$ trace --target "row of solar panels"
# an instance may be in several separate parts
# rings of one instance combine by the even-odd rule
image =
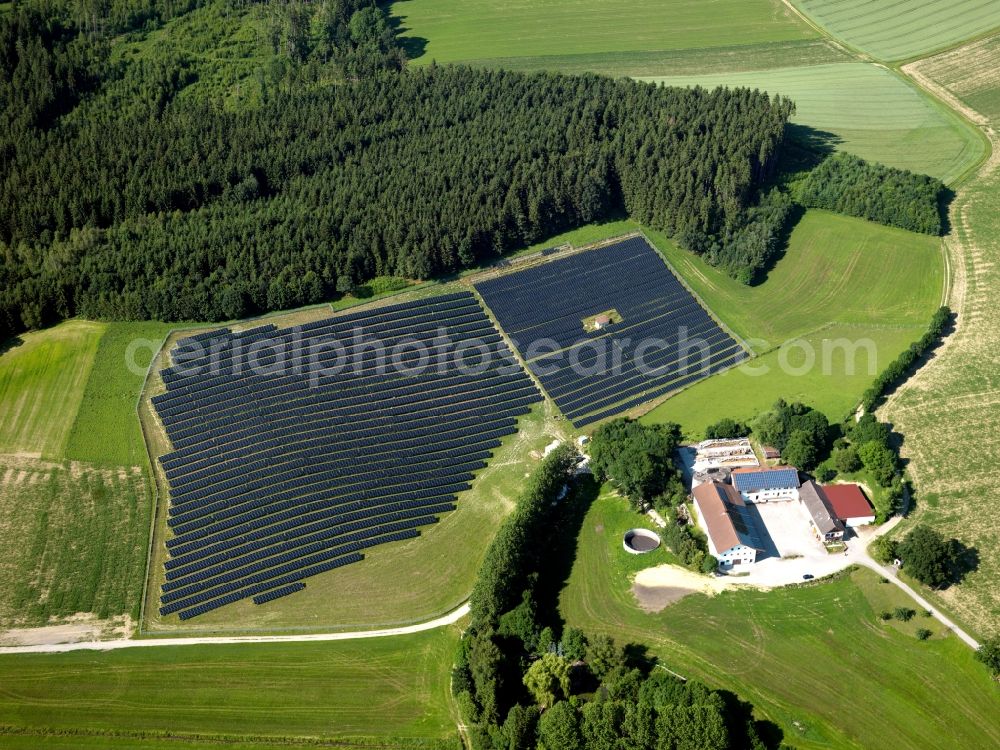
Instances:
[[[478,284],[477,289],[501,325],[512,338],[545,389],[563,412],[578,428],[664,394],[740,361],[744,351],[709,315],[643,238],[632,238],[616,244],[589,251]],[[582,319],[613,308],[624,318],[596,333],[583,332]],[[529,352],[525,347],[538,336],[554,340],[564,349],[550,353]]]
[[[216,337],[198,340],[164,378],[169,390],[153,402],[176,449],[161,460],[171,489],[168,551],[160,612],[189,618],[244,597],[266,600],[292,592],[306,578],[373,545],[417,535],[417,530],[455,507],[456,494],[468,489],[475,474],[540,394],[474,298],[469,292],[317,321],[293,332],[301,340],[350,331],[356,325],[372,326],[391,343],[409,338],[433,352],[446,348],[439,337],[442,321],[450,321],[453,349],[467,340],[486,344],[491,364],[472,373],[461,368],[469,362],[454,351],[440,357],[433,368],[411,377],[381,373],[374,358],[362,358],[362,367],[334,372],[316,384],[302,367],[253,372],[248,352]],[[279,354],[262,350],[253,358],[256,365],[279,364]],[[213,365],[198,373],[189,365],[209,362],[211,356],[198,348],[217,343]],[[273,330],[263,344],[287,343],[293,333]],[[401,357],[404,364],[419,363],[421,355],[408,352]]]
[[[348,368],[350,373],[360,375],[381,369],[390,357],[393,363],[417,358],[430,360],[434,365],[457,350],[460,354],[472,348],[464,345],[474,341],[477,345],[491,341],[495,330],[481,316],[472,311],[457,321],[431,320],[421,326],[389,336],[374,337],[368,331],[356,337],[340,339],[332,337],[285,346],[275,345],[262,352],[247,351],[234,361],[205,366],[206,374],[202,379],[174,387],[155,397],[155,405],[166,414],[174,407],[186,403],[184,396],[197,396],[218,392],[235,383],[244,381],[259,382],[278,379],[283,375],[305,369],[323,373],[335,367]],[[412,347],[415,340],[424,342],[418,351]]]
[[[213,451],[211,455],[189,454],[184,461],[164,463],[165,474],[172,484],[182,485],[181,477],[196,478],[202,470],[252,458],[266,458],[283,453],[286,447],[297,451],[319,446],[332,446],[331,433],[324,432],[317,436],[316,423],[320,419],[304,416],[290,421],[283,419],[280,424],[262,425],[260,438],[238,438],[225,445],[223,449]],[[441,426],[424,422],[406,423],[337,434],[336,450],[340,453],[365,449],[372,445],[406,448],[438,435],[476,427],[484,422],[491,424],[515,419],[522,411],[515,408],[508,416],[506,407],[498,411],[494,407],[489,409],[477,409],[477,413],[446,422]]]
[[[183,465],[191,457],[208,452],[215,453],[237,435],[240,441],[265,430],[269,424],[294,418],[302,413],[294,410],[304,409],[314,417],[311,421],[323,421],[327,424],[342,429],[344,434],[426,420],[424,416],[460,418],[475,414],[488,407],[498,407],[538,393],[533,384],[526,379],[484,385],[479,389],[472,389],[458,398],[449,390],[437,391],[427,394],[427,398],[411,398],[379,399],[380,407],[376,413],[362,408],[346,412],[335,405],[327,409],[328,402],[319,397],[297,402],[268,410],[260,409],[240,414],[239,420],[220,423],[213,419],[206,420],[201,433],[194,432],[175,439],[176,450],[164,458],[176,465]]]
[[[199,473],[195,483],[187,483],[196,489],[204,489],[214,483],[242,477],[240,473],[273,468],[276,461],[286,462],[294,456],[300,455],[309,459],[315,464],[320,462],[328,470],[342,469],[340,478],[344,480],[355,475],[395,469],[402,460],[417,463],[445,461],[449,458],[439,454],[467,444],[470,438],[485,442],[479,435],[489,435],[489,439],[509,435],[516,425],[515,417],[503,415],[482,426],[487,431],[481,434],[477,425],[467,425],[455,431],[444,425],[443,432],[415,439],[396,442],[379,442],[377,438],[368,438],[369,443],[349,448],[316,440],[306,448],[290,443],[286,453],[279,448],[272,448],[264,455],[248,455],[221,462]],[[193,503],[177,502],[175,516],[200,506]]]
[[[335,526],[360,520],[419,510],[421,515],[444,513],[454,509],[453,494],[444,493],[429,497],[421,493],[413,493],[410,498],[401,500],[382,497],[348,503],[339,503],[320,500],[308,503],[306,512],[285,513],[283,518],[254,530],[245,530],[239,533],[237,543],[219,535],[197,539],[194,546],[186,545],[174,548],[174,555],[165,562],[166,578],[176,577],[175,571],[188,568],[205,560],[237,553],[247,545],[281,535],[297,533],[300,528],[318,528],[320,524],[327,526]]]
[[[243,577],[235,578],[193,595],[161,605],[160,615],[168,615],[232,594],[243,592],[239,598],[245,598],[259,592],[251,590],[253,586],[271,581],[276,584],[286,583],[285,576],[294,580],[300,580],[309,576],[308,570],[314,567],[351,553],[381,544],[416,537],[420,534],[415,528],[381,537],[376,537],[326,549],[306,557],[302,557],[266,570]]]
[[[277,369],[271,366],[243,374],[227,376],[227,381],[192,393],[170,394],[173,401],[157,403],[158,414],[164,419],[189,414],[201,404],[224,401],[246,391],[261,393],[289,391],[289,386],[299,384],[314,388],[336,383],[345,388],[349,386],[356,389],[387,380],[404,380],[432,372],[467,369],[476,366],[509,364],[513,361],[500,346],[501,338],[492,327],[477,326],[454,345],[431,341],[414,345],[418,340],[410,340],[404,351],[384,356],[375,350],[364,360],[344,358],[332,352],[328,358],[307,362],[307,366],[297,366],[301,363],[285,363]]]
[[[302,523],[299,518],[283,526],[287,527],[277,531],[270,527],[263,529],[263,535],[251,539],[249,534],[243,536],[241,544],[213,554],[204,553],[184,564],[176,564],[166,569],[166,580],[170,582],[247,554],[270,548],[278,544],[307,539],[315,542],[315,535],[323,533],[345,533],[384,523],[445,513],[455,509],[453,502],[429,504],[422,499],[406,503],[409,507],[399,508],[399,504],[358,511],[337,513],[338,509],[335,505],[327,516],[319,516],[319,520]],[[176,563],[182,563],[184,559],[178,559]]]
[[[357,523],[353,530],[333,528],[287,540],[280,540],[244,554],[237,558],[227,558],[218,563],[205,566],[173,580],[166,581],[161,588],[161,602],[166,604],[187,598],[217,586],[230,583],[327,549],[333,545],[342,546],[372,538],[432,524],[437,522],[437,516],[419,516],[403,517],[393,520]]]
[[[254,342],[267,338],[274,342],[305,342],[318,337],[348,333],[359,328],[367,334],[402,332],[421,322],[445,320],[477,310],[475,300],[468,292],[439,298],[432,298],[420,305],[403,305],[412,311],[405,315],[398,311],[398,306],[379,308],[366,314],[358,313],[330,318],[278,331],[273,325],[252,330]],[[207,378],[203,366],[214,365],[224,371],[234,358],[238,360],[240,355],[247,357],[247,347],[237,348],[235,344],[246,344],[250,337],[224,333],[213,341],[221,345],[214,350],[202,341],[197,342],[194,352],[185,352],[187,339],[180,341],[172,352],[175,365],[160,372],[168,389],[176,389],[188,383],[193,385]],[[255,347],[262,356],[269,352],[265,347]]]

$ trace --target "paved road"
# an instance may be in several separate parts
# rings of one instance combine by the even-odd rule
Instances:
[[[905,592],[924,609],[930,611],[934,617],[952,631],[958,637],[975,650],[979,649],[980,645],[977,641],[948,618],[921,596],[910,586],[898,578],[898,572],[894,566],[882,566],[867,555],[857,562],[882,575]]]
[[[422,632],[453,624],[468,614],[469,608],[467,602],[444,616],[425,622],[403,627],[374,630],[331,633],[263,636],[180,637],[176,638],[126,639],[102,641],[91,641],[71,643],[0,647],[0,654],[23,653],[58,653],[83,650],[102,651],[142,647],[178,646],[254,643],[312,642],[349,640],[395,636]]]

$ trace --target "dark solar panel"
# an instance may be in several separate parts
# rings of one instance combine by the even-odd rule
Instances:
[[[516,431],[516,422],[541,396],[472,294],[459,293],[336,316],[291,330],[280,330],[269,324],[237,333],[223,330],[188,337],[172,352],[174,365],[163,372],[166,391],[152,400],[175,450],[160,459],[170,486],[168,551],[160,612],[189,619],[247,597],[260,604],[302,590],[305,578],[362,560],[361,549],[411,538],[454,507],[457,493],[464,491],[504,437]],[[345,356],[356,356],[350,368],[332,371],[334,343]],[[394,355],[382,360],[378,346]]]
[[[610,416],[682,388],[742,361],[746,355],[741,345],[714,320],[643,237],[632,237],[603,247],[574,254],[476,284],[477,290],[564,415],[579,427]],[[613,314],[599,326],[584,326],[610,310]]]

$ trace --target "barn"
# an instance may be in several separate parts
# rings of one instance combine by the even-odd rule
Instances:
[[[836,516],[845,526],[852,527],[873,524],[875,520],[875,513],[873,508],[861,488],[856,484],[836,484],[832,485],[823,485],[822,491]]]

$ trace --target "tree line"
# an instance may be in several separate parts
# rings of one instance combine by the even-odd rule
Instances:
[[[943,306],[935,312],[925,333],[905,350],[878,375],[872,385],[868,387],[862,396],[860,405],[866,411],[871,411],[876,408],[889,390],[899,384],[917,361],[940,341],[952,318],[952,310],[947,306]]]
[[[851,154],[839,153],[827,158],[808,174],[796,188],[796,198],[805,207],[821,208],[916,232],[935,235],[941,234],[943,225],[941,205],[946,186],[935,178],[866,161]]]
[[[576,226],[626,212],[638,221],[676,236],[735,237],[757,214],[758,186],[776,162],[792,103],[748,90],[685,90],[591,76],[531,75],[448,66],[400,71],[391,57],[384,19],[372,5],[354,1],[338,4],[326,46],[337,54],[313,54],[319,43],[296,43],[290,19],[275,42],[290,71],[283,85],[266,88],[261,105],[232,112],[218,102],[178,96],[198,76],[185,59],[113,61],[106,36],[86,34],[77,12],[23,2],[0,19],[0,117],[0,334],[44,325],[69,315],[108,319],[219,320],[311,303],[333,296],[338,288],[377,276],[427,277],[456,271]],[[757,262],[751,257],[730,263],[712,242],[704,242],[711,261],[728,268]]]
[[[557,598],[552,591],[551,572],[565,566],[572,557],[573,535],[597,486],[593,479],[583,477],[570,494],[557,502],[563,486],[572,482],[573,451],[564,445],[546,458],[529,479],[514,511],[504,522],[488,548],[470,599],[470,623],[457,651],[451,684],[475,750],[658,750],[662,748],[735,749],[764,750],[768,745],[762,740],[750,706],[729,694],[660,670],[635,647],[627,648],[605,635],[589,635],[564,624],[548,603]]]

